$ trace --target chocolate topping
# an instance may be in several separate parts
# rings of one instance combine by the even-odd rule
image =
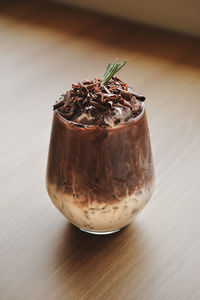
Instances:
[[[133,89],[116,77],[112,77],[107,84],[103,85],[101,79],[85,80],[76,84],[72,84],[72,89],[61,96],[60,101],[56,103],[53,107],[60,115],[66,119],[82,125],[93,125],[105,127],[108,126],[116,126],[120,124],[125,123],[137,117],[142,112],[143,106],[141,102],[145,100],[145,96],[140,96],[133,92]]]

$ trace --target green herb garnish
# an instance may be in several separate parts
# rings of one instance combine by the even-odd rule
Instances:
[[[106,69],[106,71],[104,75],[104,77],[102,81],[102,83],[103,85],[108,83],[111,78],[126,64],[126,62],[125,60],[122,64],[118,63],[118,58],[116,58],[113,64],[109,63]]]

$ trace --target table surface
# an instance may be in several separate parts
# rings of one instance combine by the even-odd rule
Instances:
[[[0,300],[37,299],[102,299],[125,300],[200,299],[200,105],[200,45],[198,40],[192,38],[141,26],[47,2],[5,1],[0,4],[0,81],[1,100],[0,119],[1,142],[0,151],[0,188],[1,194],[0,209]],[[52,115],[51,105],[72,83],[85,78],[101,77],[108,62],[118,56],[121,60],[127,57],[128,63],[119,76],[134,86],[136,90],[147,96],[147,111],[156,171],[156,189],[150,202],[133,223],[120,232],[109,236],[94,236],[81,232],[70,224],[56,209],[48,198],[45,186],[45,173]]]

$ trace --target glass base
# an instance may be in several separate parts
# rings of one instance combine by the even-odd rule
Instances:
[[[107,235],[121,231],[119,230],[121,229],[117,229],[108,231],[96,231],[88,230],[80,228],[79,228],[81,231],[92,234],[97,235]]]

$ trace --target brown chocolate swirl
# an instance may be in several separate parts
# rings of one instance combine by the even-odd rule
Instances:
[[[151,185],[154,177],[152,155],[145,110],[143,108],[143,112],[139,117],[128,123],[114,127],[99,127],[79,128],[73,122],[67,121],[60,116],[56,111],[54,115],[49,153],[47,173],[48,182],[55,184],[57,189],[67,195],[72,195],[76,201],[86,203],[95,201],[100,202],[117,202],[122,198],[131,195],[135,192]]]

